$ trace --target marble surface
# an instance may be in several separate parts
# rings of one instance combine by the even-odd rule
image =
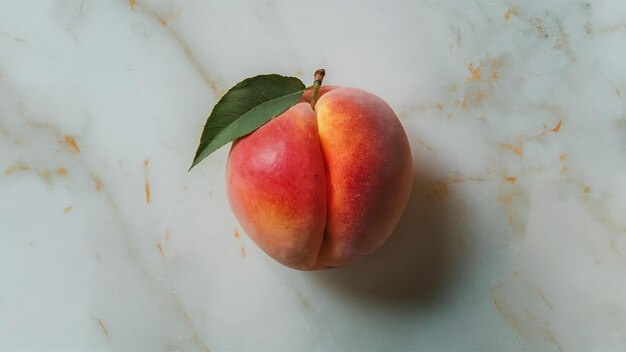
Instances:
[[[320,350],[625,350],[626,343],[626,4],[622,1],[268,1],[0,1],[0,350]],[[187,173],[206,117],[223,92],[242,79],[262,72],[299,76],[307,85],[317,67],[327,68],[326,84],[361,87],[383,97],[397,112],[411,140],[416,172],[412,198],[396,232],[377,254],[347,268],[313,273],[290,270],[269,259],[245,235],[230,212],[223,189],[227,146]]]

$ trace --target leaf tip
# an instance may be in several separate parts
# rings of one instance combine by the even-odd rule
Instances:
[[[191,165],[188,170],[189,173],[202,159],[194,158],[194,159]]]

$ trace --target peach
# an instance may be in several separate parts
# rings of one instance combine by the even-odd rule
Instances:
[[[257,245],[278,262],[295,269],[311,270],[342,266],[377,250],[392,233],[399,220],[409,196],[412,179],[412,159],[407,137],[399,120],[392,110],[381,98],[360,89],[341,87],[322,87],[314,111],[309,104],[312,95],[308,90],[299,103],[250,134],[234,141],[228,158],[226,176],[229,201],[235,215],[244,230]]]

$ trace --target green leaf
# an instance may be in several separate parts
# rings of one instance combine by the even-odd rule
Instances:
[[[274,117],[279,115],[297,103],[306,89],[304,84],[297,78],[272,74],[256,76],[246,79],[237,84],[226,93],[214,107],[204,127],[200,142],[190,170],[206,157],[224,145],[252,132],[266,123]]]

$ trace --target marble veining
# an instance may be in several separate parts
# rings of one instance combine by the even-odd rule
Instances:
[[[457,350],[618,350],[626,348],[626,117],[624,96],[626,85],[626,4],[619,1],[341,1],[296,2],[286,1],[28,1],[0,0],[0,313],[0,350]],[[324,84],[354,86],[374,92],[389,102],[400,118],[411,141],[415,168],[413,194],[396,232],[377,254],[345,269],[306,273],[283,268],[264,255],[238,226],[228,206],[224,189],[224,170],[228,148],[221,149],[188,174],[201,129],[213,105],[227,89],[244,78],[261,73],[293,74],[308,83],[318,66],[327,70]]]

